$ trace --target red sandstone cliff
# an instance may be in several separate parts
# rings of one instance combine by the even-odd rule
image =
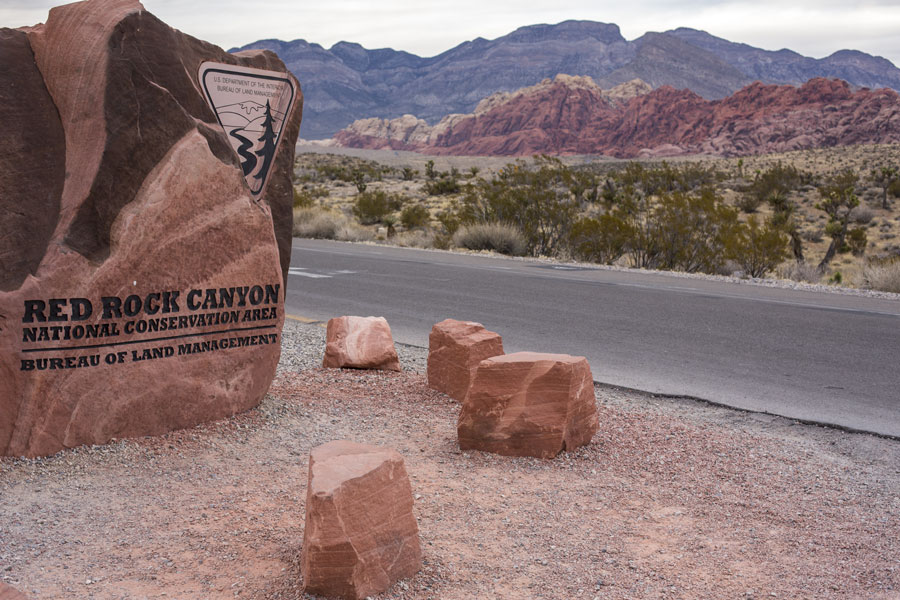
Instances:
[[[590,78],[561,76],[511,94],[497,94],[483,101],[472,115],[450,115],[433,127],[409,115],[394,120],[368,119],[355,122],[334,137],[344,147],[401,149],[433,154],[468,155],[602,154],[625,158],[641,156],[666,156],[702,153],[729,156],[855,144],[900,142],[900,96],[890,89],[852,91],[847,83],[839,80],[812,79],[802,86],[751,84],[723,100],[709,101],[689,91],[664,87],[651,91],[643,82],[632,82],[604,92]]]

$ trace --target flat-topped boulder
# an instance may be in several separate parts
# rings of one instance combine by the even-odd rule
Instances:
[[[562,451],[588,444],[598,428],[598,419],[591,370],[585,357],[528,352],[486,358],[479,365],[460,412],[457,429],[460,448],[464,450],[472,449],[512,456],[554,457]]]
[[[464,399],[479,363],[487,358],[504,354],[501,335],[488,330],[480,323],[447,319],[434,325],[429,336],[429,350],[427,362],[427,383],[429,387],[442,392],[459,401]]]
[[[385,591],[398,580],[412,576],[421,568],[422,556],[413,509],[412,491],[402,456],[392,449],[344,441],[333,441],[312,449],[310,454],[304,537],[301,555],[301,567],[305,591],[311,594],[356,600]]]
[[[350,368],[400,371],[401,369],[388,322],[382,317],[344,316],[330,319],[327,324],[325,355],[323,361],[323,368]]]
[[[0,445],[0,455],[41,456],[83,444],[102,444],[113,438],[155,435],[232,415],[256,406],[265,395],[279,361],[285,275],[290,259],[292,195],[291,172],[302,107],[299,85],[277,56],[270,51],[229,52],[167,26],[135,0],[90,0],[52,8],[45,24],[14,30],[0,28],[0,124],[0,215]],[[205,97],[199,70],[206,63],[245,73],[256,69],[281,74],[281,83],[276,83],[230,108],[214,111]],[[293,104],[281,103],[276,88],[283,83],[294,91]],[[241,158],[231,142],[241,134],[251,150]],[[268,184],[257,178],[265,167]]]

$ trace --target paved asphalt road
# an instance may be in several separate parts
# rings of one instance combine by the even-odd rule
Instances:
[[[900,437],[900,301],[744,285],[659,274],[613,271],[480,256],[299,239],[294,242],[286,305],[288,314],[319,320],[341,315],[386,316],[396,341],[427,347],[430,326],[446,318],[478,321],[502,335],[506,352],[532,350],[587,356],[596,381],[667,395],[687,395],[737,407]]]

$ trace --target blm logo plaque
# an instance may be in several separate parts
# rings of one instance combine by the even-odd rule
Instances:
[[[291,113],[296,94],[292,80],[284,73],[211,62],[205,62],[200,66],[199,78],[206,98],[240,160],[241,168],[253,196],[259,197],[265,188],[287,115]]]

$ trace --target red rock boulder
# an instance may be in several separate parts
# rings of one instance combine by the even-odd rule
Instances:
[[[501,336],[494,332],[486,330],[481,323],[447,319],[434,325],[429,336],[429,350],[427,364],[427,380],[428,386],[460,401],[464,399],[479,363],[487,358],[504,354]]]
[[[252,196],[237,155],[201,91],[198,68],[207,61],[287,73],[285,65],[270,51],[232,53],[168,27],[133,0],[90,0],[52,8],[45,24],[18,30],[0,29],[0,145],[0,333],[0,455],[42,456],[82,444],[103,444],[112,438],[153,435],[236,414],[257,405],[266,393],[279,360],[285,273],[290,259],[292,194],[291,169],[303,102],[298,99],[278,135],[283,141],[273,158],[268,187],[259,197]]]
[[[565,450],[588,444],[598,428],[598,419],[591,371],[586,358],[567,355],[521,352],[485,359],[480,363],[458,418],[458,438],[461,450],[474,449],[505,455],[550,458]]]
[[[397,580],[413,576],[421,567],[422,557],[416,521],[412,512],[413,502],[412,491],[402,456],[395,450],[345,441],[333,441],[313,449],[310,455],[305,527],[301,563],[305,591],[311,594],[356,600],[385,591]]]
[[[323,363],[323,368],[350,368],[400,371],[401,368],[389,325],[383,317],[342,316],[330,319],[327,324],[326,347]]]
[[[26,596],[14,588],[0,581],[0,600],[27,600]]]

